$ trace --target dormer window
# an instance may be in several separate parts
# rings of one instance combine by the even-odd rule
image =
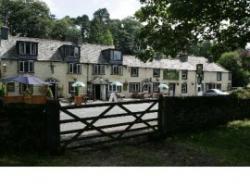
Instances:
[[[63,60],[68,61],[79,61],[80,57],[80,48],[79,46],[69,45],[66,45],[62,46],[60,50],[61,50],[61,53]]]
[[[114,61],[122,61],[122,55],[121,51],[114,50],[112,51],[111,52],[111,60]]]
[[[37,56],[38,54],[38,43],[33,42],[19,41],[17,43],[17,52],[19,56]]]
[[[102,51],[102,55],[107,62],[113,64],[122,64],[123,59],[123,55],[121,51],[114,49],[107,49]]]

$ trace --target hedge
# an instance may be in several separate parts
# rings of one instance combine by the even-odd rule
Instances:
[[[163,123],[165,123],[166,132],[169,133],[183,131],[188,131],[213,127],[226,124],[230,121],[235,120],[241,120],[245,119],[250,118],[250,99],[240,99],[235,97],[227,96],[220,96],[216,97],[183,97],[185,98],[177,97],[168,97],[162,99],[162,109],[160,109],[163,117]]]
[[[7,150],[16,152],[19,151],[41,151],[45,149],[46,143],[46,138],[45,109],[45,105],[36,105],[14,104],[5,105],[3,109],[6,113],[10,123],[7,127],[1,127],[0,138],[0,146],[1,150],[7,151]]]

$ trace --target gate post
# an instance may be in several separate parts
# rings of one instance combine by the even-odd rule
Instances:
[[[161,94],[159,98],[159,103],[158,118],[159,126],[160,136],[163,138],[165,138],[167,134],[167,130],[166,117],[166,107],[165,105],[166,103],[164,98]]]
[[[47,147],[48,151],[52,154],[57,154],[59,153],[60,143],[60,105],[58,100],[48,100],[46,108],[46,133]]]

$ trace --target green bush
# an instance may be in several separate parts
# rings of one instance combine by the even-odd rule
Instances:
[[[235,120],[240,120],[250,118],[250,99],[241,99],[236,97],[226,96],[221,96],[217,97],[184,97],[186,98],[170,97],[164,98],[163,102],[164,108],[163,114],[162,114],[165,118],[164,124],[166,125],[168,132],[189,131],[218,126],[227,124],[229,122]]]
[[[240,88],[242,89],[238,89],[232,92],[231,94],[234,98],[235,97],[242,99],[250,99],[250,88]]]

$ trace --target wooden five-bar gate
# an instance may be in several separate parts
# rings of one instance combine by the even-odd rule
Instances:
[[[159,132],[159,100],[153,99],[148,100],[134,101],[111,103],[90,104],[79,106],[59,106],[59,118],[58,120],[60,128],[60,145],[61,149],[75,149],[85,147],[91,147],[96,145],[131,138],[148,135]]]

